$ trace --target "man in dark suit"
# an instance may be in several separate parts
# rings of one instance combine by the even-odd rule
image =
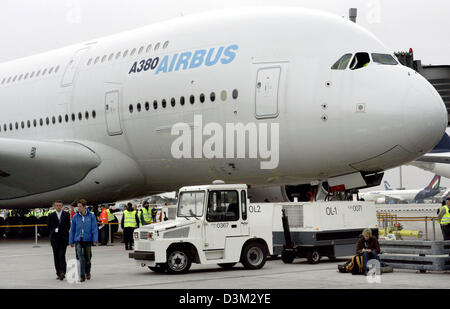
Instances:
[[[52,204],[56,211],[52,213],[48,216],[47,224],[50,232],[50,239],[53,250],[55,268],[56,270],[57,279],[62,280],[65,278],[66,268],[66,260],[65,256],[67,247],[69,242],[69,232],[71,224],[70,219],[70,214],[62,209],[63,207],[63,201],[56,201]]]

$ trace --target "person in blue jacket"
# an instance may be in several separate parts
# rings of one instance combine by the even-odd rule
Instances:
[[[80,261],[80,281],[83,282],[91,279],[91,263],[92,253],[91,249],[92,245],[96,245],[98,241],[98,229],[97,220],[94,214],[89,211],[86,206],[87,202],[83,198],[77,202],[78,212],[73,216],[69,239],[69,243],[71,247],[75,247],[77,259]]]

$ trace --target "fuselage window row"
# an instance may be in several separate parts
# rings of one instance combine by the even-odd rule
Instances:
[[[17,131],[19,128],[24,129],[26,128],[24,127],[31,128],[32,124],[35,128],[38,126],[38,120],[34,118],[33,123],[27,119],[26,126],[24,121],[18,122],[16,122],[13,126],[13,122],[9,124],[9,131],[11,131],[15,128]],[[49,117],[45,117],[45,123],[47,126],[50,125],[50,121],[53,124],[59,123],[63,123],[63,116],[59,115],[58,117],[52,116],[51,121]],[[96,112],[94,109],[90,114],[87,110],[84,114],[84,118],[88,121],[91,116],[94,120],[96,117]],[[39,125],[42,127],[44,124],[44,119],[40,117],[39,121]],[[80,121],[83,120],[83,113],[79,112],[78,114],[78,118]],[[3,123],[3,131],[6,132],[8,131],[8,125]],[[71,118],[73,122],[77,119],[74,113],[71,113]],[[69,116],[67,113],[64,118],[65,122],[68,123],[69,121]],[[0,124],[0,132],[2,132],[2,127]]]
[[[206,101],[206,97],[204,93],[199,94],[199,100],[202,104]],[[226,101],[227,95],[226,89],[221,92],[221,97],[222,101]],[[234,89],[232,92],[232,97],[235,101],[238,97],[238,90]],[[216,98],[215,92],[210,92],[210,102],[214,102]],[[189,98],[189,102],[190,102],[192,106],[195,102],[195,96],[190,94]],[[170,100],[170,105],[175,108],[176,105],[176,100],[174,96]],[[167,100],[162,98],[161,105],[164,110],[167,106]],[[184,107],[185,101],[185,97],[181,96],[179,100],[180,105]],[[141,103],[137,103],[136,108],[137,112],[142,112],[142,107]],[[153,109],[156,110],[158,109],[158,101],[154,99],[153,104]],[[131,115],[134,111],[134,105],[129,103],[129,111]],[[148,101],[146,101],[144,106],[146,111],[149,111],[150,105]]]
[[[128,49],[123,52],[123,53],[120,51],[116,53],[112,53],[108,55],[99,56],[90,58],[86,64],[88,67],[92,64],[104,63],[107,59],[109,63],[111,61],[114,59],[117,60],[121,58],[119,57],[125,58],[129,55],[131,58],[135,55],[137,50],[137,55],[141,55],[144,51],[147,53],[151,52],[153,48],[154,51],[158,51],[162,43],[158,43],[153,46],[152,44],[147,45],[146,49],[145,46],[140,46],[139,51],[137,48],[133,48],[131,51]],[[167,48],[169,44],[169,41],[165,41],[163,45],[162,46],[163,50]]]
[[[36,77],[36,78],[40,76],[49,75],[53,73],[55,74],[59,72],[60,66],[55,66],[57,67],[52,67],[49,69],[46,68],[42,70],[34,71],[30,73],[29,72],[18,75],[6,77],[2,78],[1,85],[8,84],[16,82],[23,81]]]

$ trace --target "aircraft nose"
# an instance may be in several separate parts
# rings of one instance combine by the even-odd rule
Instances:
[[[404,140],[401,145],[410,152],[421,153],[426,153],[432,149],[440,140],[445,132],[448,121],[447,111],[444,103],[440,95],[426,79],[416,72],[411,71],[408,76],[410,80],[408,93],[405,97],[403,118],[404,128]]]

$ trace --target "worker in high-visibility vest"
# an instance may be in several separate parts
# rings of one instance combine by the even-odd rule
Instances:
[[[109,236],[108,214],[107,210],[104,204],[101,207],[101,211],[99,216],[99,220],[101,224],[99,227],[100,233],[100,245],[107,245],[108,240]]]
[[[152,223],[152,208],[149,207],[149,203],[148,201],[144,201],[143,206],[140,211],[140,219],[142,223],[142,225],[146,225]]]
[[[42,218],[43,211],[41,209],[37,208],[36,208],[34,212],[34,216],[39,219],[41,216]]]
[[[444,240],[450,240],[450,197],[446,197],[446,205],[442,206],[440,209],[438,216],[438,220],[441,226],[442,231]]]
[[[128,250],[132,250],[134,241],[133,240],[133,230],[140,226],[139,225],[140,220],[139,220],[137,211],[133,209],[133,205],[131,203],[127,203],[127,208],[123,213],[121,224],[123,231],[125,245],[125,249]]]
[[[110,242],[113,243],[114,241],[114,231],[115,233],[118,229],[119,228],[115,225],[110,225],[113,223],[118,223],[118,221],[114,214],[112,213],[120,211],[120,209],[116,209],[112,210],[110,209],[110,205],[106,204],[105,206],[107,210],[108,216],[108,224],[109,222],[108,228],[112,231],[108,234],[112,236],[111,237]]]

